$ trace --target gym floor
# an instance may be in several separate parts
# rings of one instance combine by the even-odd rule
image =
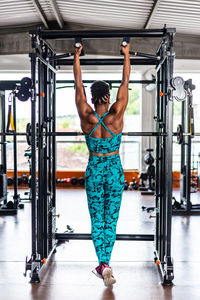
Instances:
[[[86,299],[99,300],[160,299],[181,299],[200,299],[200,261],[199,216],[173,216],[172,229],[172,256],[174,260],[174,269],[175,277],[173,287],[163,287],[160,282],[160,277],[156,266],[153,261],[153,242],[116,241],[112,252],[111,263],[114,275],[117,281],[112,289],[104,286],[103,281],[94,275],[91,271],[97,264],[97,259],[92,241],[72,240],[64,242],[57,247],[57,252],[53,255],[52,260],[47,266],[39,284],[29,284],[29,276],[23,277],[26,255],[31,256],[31,241],[30,237],[31,227],[30,217],[31,211],[31,204],[26,202],[24,210],[20,210],[16,216],[0,216],[0,285],[1,289],[0,300],[37,299],[47,300],[59,299],[81,300]],[[70,225],[76,233],[90,233],[90,221],[86,198],[85,189],[57,189],[57,212],[61,214],[57,222],[58,232],[66,231],[66,225]],[[141,205],[153,206],[154,201],[152,196],[141,196],[139,191],[124,191],[117,229],[117,233],[152,233],[154,229],[154,218],[149,218],[149,214],[141,210]],[[195,203],[198,199],[198,194],[193,194]],[[178,190],[173,193],[178,199]]]

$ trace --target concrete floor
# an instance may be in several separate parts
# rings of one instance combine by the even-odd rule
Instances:
[[[31,254],[30,225],[30,203],[25,203],[25,210],[20,210],[17,216],[5,216],[0,218],[0,300],[37,299],[45,300],[58,299],[82,300],[87,299],[99,300],[160,299],[173,299],[177,300],[188,299],[195,300],[200,298],[200,247],[199,230],[200,216],[174,216],[172,224],[172,255],[174,259],[174,268],[175,278],[173,287],[163,287],[160,282],[159,274],[153,260],[153,242],[116,241],[112,252],[111,263],[114,275],[117,281],[112,290],[105,287],[101,279],[97,278],[91,271],[97,264],[97,259],[92,241],[71,240],[60,245],[44,273],[39,284],[29,284],[29,277],[23,277],[25,256]],[[85,192],[83,189],[57,190],[57,212],[61,214],[57,222],[58,231],[63,232],[68,224],[73,227],[76,233],[90,233],[90,221]],[[153,196],[142,196],[136,191],[124,191],[117,229],[117,233],[152,233],[154,229],[154,219],[149,219],[149,214],[140,210],[142,205],[153,206]],[[200,198],[198,194],[193,194],[196,203]]]

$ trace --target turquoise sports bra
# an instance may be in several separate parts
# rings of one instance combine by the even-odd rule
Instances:
[[[99,120],[99,121],[89,134],[85,134],[85,138],[87,146],[89,151],[96,153],[111,153],[116,151],[119,150],[120,144],[121,142],[122,132],[117,135],[110,131],[107,127],[103,122],[104,117],[110,112],[106,112],[101,119],[94,110],[94,112],[95,114]],[[100,124],[102,124],[107,131],[111,134],[112,134],[112,137],[106,138],[97,138],[91,137],[92,134],[96,129],[99,125]]]

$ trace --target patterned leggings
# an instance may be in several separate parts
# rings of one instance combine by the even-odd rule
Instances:
[[[109,264],[112,251],[116,238],[116,229],[124,186],[124,175],[119,154],[115,155],[105,156],[98,156],[90,155],[85,175],[85,184],[89,211],[91,219],[91,234],[97,256],[99,262],[105,262]]]

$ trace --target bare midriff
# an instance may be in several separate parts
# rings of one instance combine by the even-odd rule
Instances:
[[[117,150],[117,151],[109,153],[95,153],[90,151],[89,153],[90,155],[99,156],[108,156],[112,155],[119,154],[119,150]]]

